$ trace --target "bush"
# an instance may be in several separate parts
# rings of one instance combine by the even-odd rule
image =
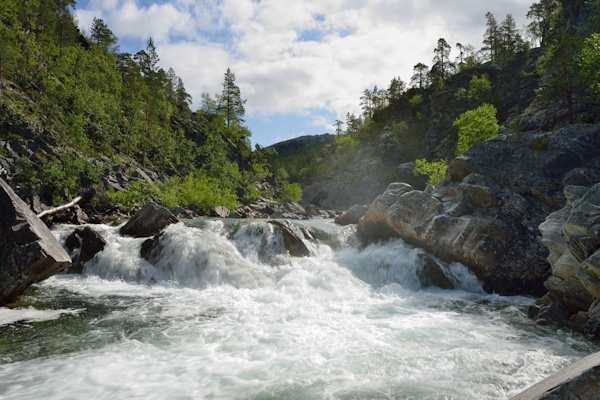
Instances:
[[[492,105],[488,104],[484,104],[475,109],[467,111],[460,115],[453,123],[453,127],[458,130],[458,141],[455,155],[457,156],[463,153],[467,150],[474,144],[490,138],[498,134],[499,126],[497,122],[496,115],[497,109]]]
[[[235,194],[230,188],[224,187],[219,180],[208,176],[202,170],[198,170],[189,174],[184,178],[175,177],[166,182],[158,191],[158,195],[165,206],[170,207],[180,206],[192,209],[207,214],[214,206],[222,206],[231,209],[235,209],[238,204],[238,200]]]
[[[133,181],[126,187],[126,191],[119,191],[111,187],[106,192],[106,199],[113,205],[117,205],[122,211],[129,212],[135,209],[140,208],[156,193],[156,188],[150,185],[145,181]]]
[[[413,175],[429,175],[428,184],[431,185],[437,185],[444,179],[447,168],[447,161],[443,160],[435,161],[430,163],[425,159],[415,159],[416,166],[413,170]]]
[[[301,200],[302,194],[302,190],[299,184],[295,183],[283,182],[281,186],[281,191],[278,197],[279,201],[286,201],[297,202]]]

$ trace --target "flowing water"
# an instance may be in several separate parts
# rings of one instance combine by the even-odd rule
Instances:
[[[309,226],[321,239],[310,257],[292,258],[286,254],[280,233],[269,223],[244,221],[233,224],[206,220],[171,225],[161,239],[161,249],[151,264],[138,256],[143,239],[120,238],[115,227],[93,225],[110,243],[80,276],[59,274],[35,286],[16,309],[0,309],[0,399],[506,399],[576,359],[599,349],[580,336],[569,332],[536,326],[525,316],[532,299],[485,294],[476,279],[460,264],[448,265],[444,273],[459,289],[422,288],[418,277],[422,264],[418,251],[397,240],[360,249],[354,242],[352,228],[338,228],[330,220],[312,221]],[[74,227],[64,225],[53,232],[62,241]]]

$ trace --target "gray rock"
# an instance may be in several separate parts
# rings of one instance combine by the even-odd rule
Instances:
[[[210,211],[209,215],[212,217],[221,218],[226,218],[229,216],[230,212],[226,207],[218,206],[217,207],[213,207]]]
[[[461,262],[474,272],[483,282],[486,290],[507,294],[524,294],[541,295],[546,291],[543,284],[551,272],[545,258],[555,263],[554,273],[563,279],[575,277],[578,266],[578,259],[596,248],[589,238],[600,238],[600,216],[596,216],[595,194],[582,191],[572,186],[563,193],[563,178],[576,169],[578,175],[600,170],[600,126],[571,126],[556,132],[512,135],[504,134],[477,144],[449,163],[446,179],[436,186],[428,186],[425,191],[411,191],[406,187],[398,193],[389,188],[371,204],[368,211],[358,224],[357,231],[364,244],[392,237],[400,237],[413,245],[423,248],[443,260]],[[567,199],[574,204],[573,211],[557,211],[544,225],[540,225],[548,215],[560,209]],[[579,234],[569,243],[573,253],[566,254],[568,239],[574,234]],[[543,236],[538,235],[538,225]]]
[[[365,205],[357,205],[359,204],[353,206],[348,210],[344,212],[333,220],[336,224],[343,225],[357,224],[361,218],[365,215],[369,207]]]
[[[444,289],[451,290],[456,289],[454,285],[444,272],[444,267],[435,259],[426,253],[420,253],[419,256],[423,263],[423,267],[418,271],[417,275],[420,282],[423,287],[435,286]]]
[[[31,285],[63,271],[71,265],[71,259],[68,254],[46,226],[14,192],[4,181],[0,179],[0,238],[0,258],[2,262],[0,266],[0,304],[9,303]]]
[[[72,264],[68,271],[70,273],[81,274],[86,263],[94,258],[95,255],[100,252],[106,247],[107,243],[101,235],[89,227],[87,225],[86,227],[78,229],[69,235],[65,241],[65,245],[71,254],[72,260]]]
[[[540,312],[547,308],[557,307],[566,309],[569,314],[568,326],[592,337],[600,338],[600,321],[597,304],[600,300],[600,238],[597,227],[600,220],[600,183],[588,188],[577,186],[569,186],[565,188],[566,206],[549,215],[545,222],[540,225],[543,241],[550,251],[549,261],[552,269],[552,276],[544,283],[551,296],[551,304],[539,305]],[[565,325],[564,317],[560,316],[553,322],[560,325]],[[544,324],[551,320],[551,316],[544,319]],[[535,321],[540,322],[540,316],[534,316]]]
[[[303,230],[286,220],[281,221],[269,221],[269,223],[278,227],[281,231],[284,241],[284,245],[289,252],[291,256],[298,257],[303,257],[313,255],[310,244],[312,237],[308,231]]]
[[[166,227],[171,224],[179,222],[179,220],[167,209],[152,202],[148,202],[119,230],[122,235],[136,237],[149,237],[157,234]]]

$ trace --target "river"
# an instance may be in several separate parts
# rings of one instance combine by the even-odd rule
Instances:
[[[460,264],[447,265],[446,276],[457,285],[457,291],[421,286],[417,275],[422,267],[419,251],[397,240],[362,248],[357,245],[352,227],[340,228],[327,219],[303,223],[322,239],[313,246],[313,256],[291,258],[286,254],[282,238],[273,225],[262,221],[238,221],[195,220],[168,226],[161,240],[162,250],[152,265],[139,256],[142,239],[120,237],[116,227],[92,225],[109,243],[81,276],[60,274],[34,286],[15,309],[0,309],[0,399],[462,399],[506,399],[577,359],[600,349],[579,335],[552,327],[539,327],[527,318],[527,309],[534,299],[485,294],[476,279]],[[63,241],[74,226],[59,226],[52,232]]]

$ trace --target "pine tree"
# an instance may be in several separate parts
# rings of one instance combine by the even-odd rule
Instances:
[[[492,63],[496,62],[497,57],[499,48],[500,40],[500,32],[499,27],[497,21],[494,16],[491,12],[487,12],[485,16],[487,21],[486,25],[487,27],[484,37],[482,51],[488,53],[489,59]]]
[[[517,30],[515,21],[512,14],[508,14],[501,24],[499,29],[500,41],[498,56],[499,61],[506,62],[512,59],[515,54],[523,50],[524,46],[524,42],[518,30]]]
[[[235,74],[228,68],[224,75],[223,87],[221,96],[218,99],[218,111],[223,114],[227,126],[240,126],[244,121],[243,117],[245,113],[245,107],[246,99],[242,100],[240,89],[235,83]]]
[[[96,44],[110,52],[115,53],[118,51],[118,47],[116,44],[118,40],[102,19],[94,17],[90,31],[90,39]]]
[[[428,85],[428,66],[422,63],[419,63],[414,66],[413,72],[413,76],[411,78],[411,83],[414,88],[422,89]]]
[[[529,32],[539,41],[540,47],[544,48],[547,44],[548,37],[550,32],[552,20],[560,7],[560,2],[557,0],[540,0],[540,2],[532,4],[526,16],[527,18],[533,20],[528,26]]]
[[[432,71],[437,71],[432,75],[441,80],[442,84],[446,80],[449,74],[450,64],[449,58],[451,47],[444,38],[439,38],[436,47],[434,50],[435,55],[433,59],[433,63],[436,68],[432,68]]]

